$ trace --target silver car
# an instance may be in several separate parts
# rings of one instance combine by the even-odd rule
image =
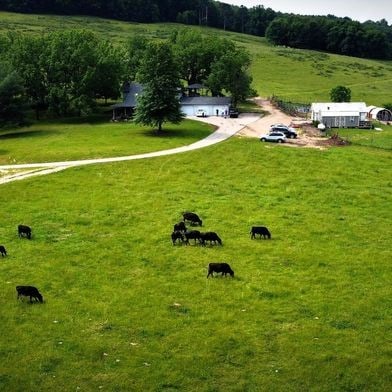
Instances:
[[[265,142],[273,142],[282,143],[286,141],[286,137],[284,133],[280,132],[270,132],[270,133],[263,135],[261,135],[260,140],[260,141]]]

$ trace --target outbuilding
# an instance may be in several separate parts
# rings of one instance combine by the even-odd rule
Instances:
[[[373,120],[375,120],[387,122],[392,121],[392,113],[389,109],[377,107],[375,106],[370,106],[367,108],[368,112],[368,117]]]
[[[187,116],[195,116],[199,110],[203,110],[207,116],[221,116],[228,115],[231,102],[231,97],[223,97],[201,96],[183,96],[180,100],[181,108],[182,112]]]
[[[311,117],[312,121],[316,121],[323,124],[329,128],[370,128],[371,124],[368,118],[368,114],[366,104],[363,102],[345,102],[341,103],[313,103],[311,106]]]

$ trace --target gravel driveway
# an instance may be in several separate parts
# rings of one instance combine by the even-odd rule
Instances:
[[[54,162],[45,162],[28,164],[12,165],[0,165],[0,173],[4,173],[0,178],[0,184],[2,184],[35,176],[48,174],[64,170],[68,168],[85,165],[127,161],[133,160],[150,158],[175,154],[186,152],[206,147],[218,143],[227,139],[234,135],[247,125],[258,120],[260,116],[256,114],[242,114],[236,119],[219,117],[213,116],[204,118],[190,117],[188,118],[197,120],[211,124],[217,127],[216,131],[207,137],[192,144],[167,150],[158,151],[149,153],[128,156],[109,158]]]

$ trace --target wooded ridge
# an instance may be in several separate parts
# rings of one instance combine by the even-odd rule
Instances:
[[[358,57],[385,59],[392,59],[392,28],[385,19],[378,21],[367,21],[362,23],[346,18],[340,18],[330,15],[324,17],[316,16],[302,16],[291,14],[283,14],[262,6],[248,7],[230,5],[222,2],[210,0],[62,0],[0,0],[0,10],[27,13],[78,15],[88,15],[142,23],[165,22],[174,22],[192,25],[201,25],[260,36],[266,36],[273,44],[324,51]]]

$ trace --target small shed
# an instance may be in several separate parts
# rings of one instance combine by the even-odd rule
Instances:
[[[366,109],[368,109],[368,117],[373,120],[383,121],[387,122],[392,121],[392,112],[388,109],[378,107],[374,106],[370,106]]]
[[[123,86],[123,102],[116,104],[112,106],[113,115],[112,116],[112,120],[119,120],[129,119],[133,114],[135,108],[137,104],[137,99],[138,95],[142,92],[143,88],[141,84],[133,82],[126,82]]]
[[[317,121],[329,128],[369,128],[371,125],[367,115],[367,108],[365,102],[345,102],[341,103],[313,103],[311,106],[311,118],[313,121]]]
[[[198,110],[204,110],[208,116],[220,116],[228,114],[231,103],[231,97],[222,97],[200,96],[195,96],[191,97],[183,96],[180,100],[181,108],[182,112],[187,116],[195,116]]]

